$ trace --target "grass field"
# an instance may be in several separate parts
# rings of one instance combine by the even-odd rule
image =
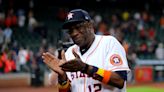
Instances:
[[[146,87],[131,87],[127,89],[127,92],[164,92],[164,89],[156,88],[152,87],[148,87],[144,86]]]
[[[129,87],[127,88],[127,92],[164,92],[164,88],[158,88],[147,86],[139,86],[135,87]]]

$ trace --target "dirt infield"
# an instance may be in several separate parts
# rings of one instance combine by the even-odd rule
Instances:
[[[0,92],[58,92],[57,89],[58,88],[52,87],[18,87],[16,88],[0,88]]]
[[[0,88],[0,92],[58,92],[56,87],[15,87],[17,88],[11,87],[13,88]],[[127,87],[131,87],[144,86],[148,86],[157,88],[161,88],[164,89],[164,82],[160,82],[162,83],[153,83],[139,84],[128,84]]]

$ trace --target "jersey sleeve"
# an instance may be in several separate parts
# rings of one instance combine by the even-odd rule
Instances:
[[[125,71],[130,71],[129,67],[128,66],[126,55],[125,51],[123,47],[116,38],[112,37],[111,37],[108,42],[106,49],[107,49],[107,53],[106,51],[107,54],[105,62],[106,67],[105,65],[105,67],[107,70],[116,71],[122,71],[127,70]]]

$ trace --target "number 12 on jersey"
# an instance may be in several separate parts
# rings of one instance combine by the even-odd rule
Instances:
[[[101,84],[92,84],[94,85],[90,85],[88,86],[89,92],[100,92],[102,88]]]

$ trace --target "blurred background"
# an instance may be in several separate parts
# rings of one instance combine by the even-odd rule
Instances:
[[[68,34],[63,30],[61,28],[67,14],[71,9],[80,8],[88,11],[92,18],[94,22],[95,29],[95,33],[99,35],[111,35],[116,37],[124,47],[126,52],[129,65],[132,71],[131,73],[128,73],[128,92],[138,92],[138,90],[142,90],[139,92],[164,92],[162,88],[164,88],[164,37],[164,0],[0,0],[0,92],[23,92],[33,92],[40,91],[57,92],[57,87],[49,88],[48,81],[48,74],[50,71],[44,64],[41,57],[42,53],[48,51],[60,57],[60,53],[61,49],[66,49],[73,44]]]

